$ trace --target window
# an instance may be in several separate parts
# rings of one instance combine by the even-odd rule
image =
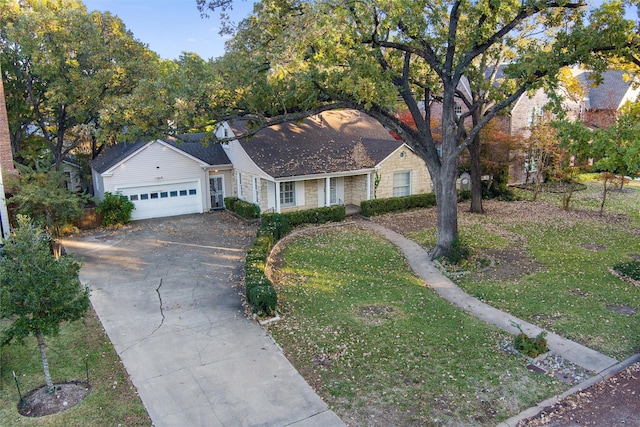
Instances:
[[[197,194],[196,189],[189,189],[189,195],[195,195]]]
[[[254,177],[253,180],[254,198],[253,202],[257,204],[259,203],[259,195],[260,191],[259,184],[259,179],[258,177]]]
[[[237,174],[237,182],[238,189],[237,191],[239,200],[240,198],[241,200],[243,196],[242,182],[242,175],[239,171]]]
[[[167,198],[168,196],[168,192],[161,192],[160,195],[161,198]]]
[[[393,196],[396,197],[407,196],[411,194],[411,171],[401,172],[394,173],[393,178]]]
[[[151,199],[158,199],[159,194],[157,193],[151,193],[150,196]]]
[[[176,191],[170,191],[170,197],[176,197],[178,196],[178,192]]]
[[[149,195],[147,194],[141,194],[140,196],[140,200],[147,200],[149,199]]]
[[[338,204],[337,195],[337,178],[333,177],[331,178],[330,179],[330,205],[334,205]]]
[[[526,153],[525,156],[525,172],[537,172],[537,165],[535,157],[530,153]]]
[[[529,126],[531,126],[537,123],[541,120],[543,111],[542,112],[542,107],[535,105],[529,107],[529,113],[528,122]]]
[[[131,195],[130,197],[130,201],[136,201],[138,200],[138,196],[137,194],[135,195]]]
[[[295,182],[291,181],[287,182],[280,182],[280,203],[282,207],[295,206]]]
[[[454,111],[457,117],[460,118],[462,114],[462,106],[456,104],[454,107]]]
[[[180,190],[179,194],[181,195],[179,196],[187,196],[187,190]]]

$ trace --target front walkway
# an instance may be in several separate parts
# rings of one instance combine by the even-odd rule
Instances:
[[[362,225],[382,235],[403,251],[413,271],[442,297],[471,314],[510,333],[515,334],[519,332],[514,323],[520,325],[523,331],[530,336],[535,336],[544,331],[537,326],[519,319],[486,304],[466,293],[448,278],[441,273],[430,260],[426,251],[415,242],[383,226],[367,221],[361,221]],[[553,333],[547,332],[547,340],[549,349],[563,358],[587,370],[599,373],[618,363],[617,360]]]
[[[438,270],[430,259],[426,251],[415,242],[383,226],[367,221],[362,221],[358,223],[381,235],[402,250],[412,269],[422,280],[440,296],[473,315],[510,333],[515,334],[520,332],[513,323],[520,325],[523,331],[530,336],[535,336],[543,330],[539,327],[519,319],[486,304],[466,293]],[[547,407],[551,406],[568,396],[585,389],[601,381],[614,375],[640,360],[640,355],[636,355],[622,362],[553,333],[547,332],[547,341],[549,349],[565,359],[583,368],[596,373],[596,375],[573,387],[562,394],[546,400],[501,423],[498,427],[511,427],[516,426],[524,420],[535,415]]]

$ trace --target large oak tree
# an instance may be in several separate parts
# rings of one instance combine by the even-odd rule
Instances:
[[[108,13],[88,12],[79,0],[9,0],[0,3],[0,58],[7,97],[13,148],[17,151],[30,134],[44,141],[54,159],[56,168],[60,167],[62,161],[83,139],[90,138],[93,152],[100,152],[102,142],[108,141],[100,131],[100,116],[103,109],[119,97],[131,93],[141,79],[154,73],[158,58],[129,32],[119,18]],[[122,132],[125,124],[119,124],[118,131]]]
[[[456,182],[458,156],[475,142],[482,127],[524,93],[556,85],[561,66],[584,63],[599,70],[606,67],[607,55],[628,44],[634,23],[624,20],[623,3],[615,1],[591,11],[583,1],[514,0],[506,1],[327,0],[319,1],[289,0],[265,0],[256,5],[252,16],[241,22],[221,64],[230,91],[236,94],[235,106],[239,115],[252,115],[257,127],[316,113],[321,110],[343,107],[356,108],[374,117],[404,139],[427,163],[437,199],[437,245],[433,257],[445,254],[458,235]],[[455,111],[461,80],[466,77],[471,81],[476,95],[464,99],[469,112],[458,117]],[[437,149],[430,124],[433,108],[441,110],[441,150]],[[202,11],[228,6],[232,0],[197,1]],[[484,79],[491,67],[502,61],[501,76],[488,87]],[[409,110],[418,129],[413,129],[397,117],[398,110]],[[464,125],[465,118],[474,118],[472,125]]]

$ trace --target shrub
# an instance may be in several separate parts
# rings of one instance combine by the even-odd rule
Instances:
[[[242,200],[233,197],[229,197],[224,199],[226,209],[235,213],[243,218],[248,219],[255,219],[260,217],[260,209],[258,205]]]
[[[548,351],[546,336],[546,332],[541,332],[533,339],[523,332],[520,325],[512,321],[512,325],[516,327],[520,332],[514,337],[513,344],[515,349],[528,356],[534,358]]]
[[[292,212],[282,214],[286,219],[289,226],[293,228],[305,224],[324,224],[328,222],[339,222],[344,220],[346,216],[346,210],[344,206],[338,206],[324,207]]]
[[[432,207],[436,205],[436,198],[434,193],[423,194],[400,197],[393,197],[389,198],[368,200],[361,202],[361,214],[366,217],[370,217],[380,215],[385,213],[402,211],[411,209]]]
[[[634,260],[635,261],[622,262],[617,264],[612,267],[617,272],[633,280],[640,281],[640,261]]]
[[[106,192],[103,199],[99,204],[96,210],[103,215],[102,224],[106,226],[112,226],[120,224],[126,224],[130,222],[132,212],[135,208],[135,206],[126,196],[119,194],[113,194],[109,192]]]
[[[228,197],[224,198],[224,206],[230,211],[234,211],[235,204],[239,199],[235,197]]]
[[[254,308],[256,311],[267,314],[272,314],[275,310],[277,303],[277,294],[273,286],[269,282],[269,285],[265,285],[253,287],[247,290],[247,298],[249,302]]]
[[[530,337],[523,332],[520,332],[514,339],[513,343],[515,348],[522,353],[530,357],[534,358],[548,351],[548,348],[546,338],[546,332],[542,332],[534,338]]]
[[[276,242],[288,234],[291,230],[291,226],[286,218],[283,214],[276,213],[274,214],[262,214],[261,228],[259,233],[267,233],[271,235]]]
[[[466,201],[471,199],[471,190],[458,190],[458,202],[461,202]]]

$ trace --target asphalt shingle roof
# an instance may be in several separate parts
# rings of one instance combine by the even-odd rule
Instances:
[[[274,178],[279,178],[349,171],[372,168],[400,147],[403,143],[394,139],[380,123],[366,114],[353,110],[325,111],[324,113],[304,119],[300,122],[275,125],[260,131],[250,138],[240,140],[241,145],[257,166]],[[241,122],[231,126],[236,134],[240,134],[246,129]]]
[[[578,80],[586,87],[586,91],[588,95],[589,101],[588,109],[593,110],[616,110],[620,105],[631,86],[631,82],[624,79],[624,72],[615,70],[609,70],[602,73],[602,81],[598,86],[594,86],[594,81],[590,78],[592,73],[587,70],[577,75]]]

